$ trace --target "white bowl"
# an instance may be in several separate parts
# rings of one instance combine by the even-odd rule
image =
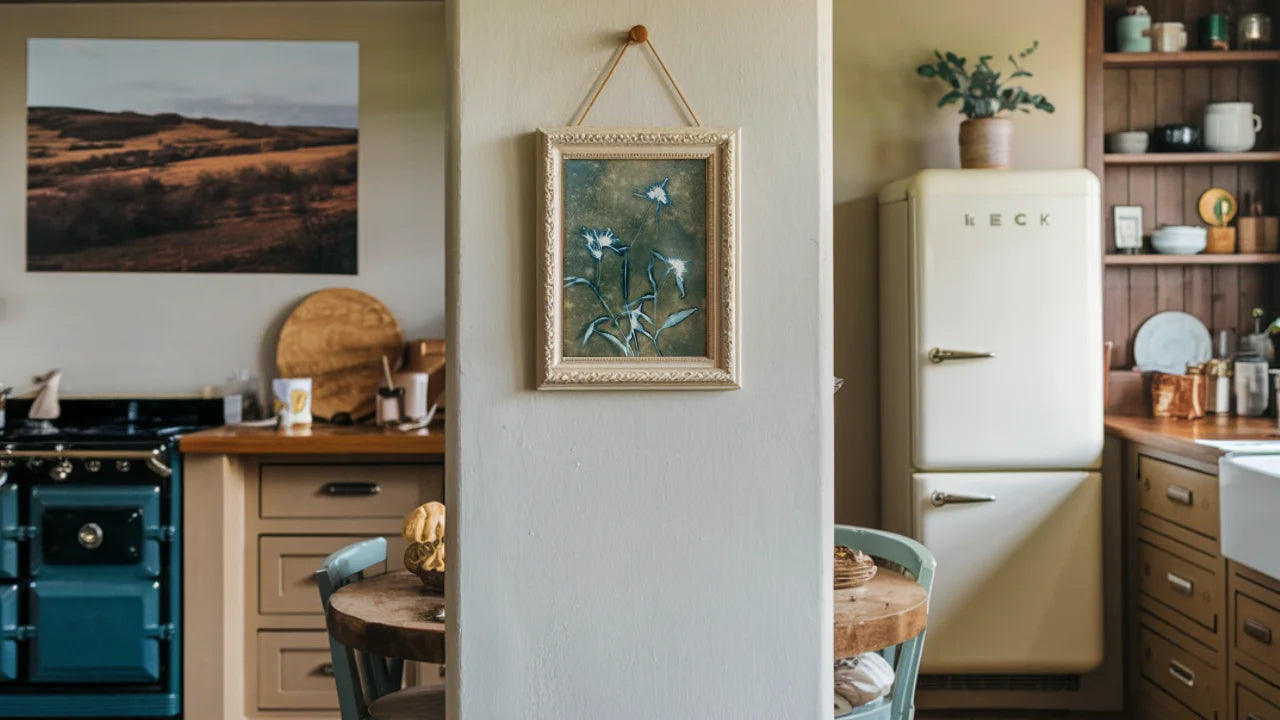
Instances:
[[[1207,244],[1207,229],[1202,227],[1182,226],[1163,226],[1153,233],[1151,241],[1152,248],[1158,253],[1163,254],[1186,255],[1196,254],[1204,250]]]
[[[1125,131],[1108,135],[1107,139],[1110,152],[1125,154],[1141,154],[1147,152],[1150,140],[1148,132],[1142,131]]]

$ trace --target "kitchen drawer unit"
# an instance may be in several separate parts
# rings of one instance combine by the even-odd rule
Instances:
[[[328,555],[350,544],[366,539],[368,536],[264,536],[259,537],[259,612],[266,614],[297,614],[322,615],[314,573]],[[368,569],[364,575],[369,576],[384,573],[388,567],[399,568],[407,543],[400,535],[386,537],[388,545],[388,562]]]
[[[1168,462],[1142,455],[1139,460],[1137,503],[1140,513],[1148,513],[1182,527],[1205,538],[1218,540],[1220,526],[1217,477]]]
[[[1143,626],[1139,632],[1138,655],[1142,677],[1185,705],[1205,720],[1219,720],[1224,717],[1222,675],[1219,670],[1197,656],[1195,651],[1179,645],[1160,635],[1150,628]]]
[[[1280,720],[1280,689],[1264,681],[1247,671],[1233,668],[1231,688],[1232,692],[1233,720]]]
[[[438,465],[359,464],[265,464],[260,467],[261,477],[261,493],[260,508],[262,518],[330,518],[401,519],[406,512],[422,502],[421,497],[440,498],[443,494],[443,467]]]
[[[260,710],[338,710],[338,701],[327,631],[265,631],[258,634],[257,647],[259,674],[257,705]]]
[[[1134,715],[1136,720],[1205,720],[1173,697],[1145,679],[1141,679],[1135,695],[1136,699],[1136,711]]]
[[[1225,622],[1225,567],[1221,558],[1207,555],[1149,530],[1139,528],[1137,532],[1137,569],[1140,600],[1143,608],[1207,644],[1221,646],[1219,635]]]

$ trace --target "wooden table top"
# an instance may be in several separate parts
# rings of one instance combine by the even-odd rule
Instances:
[[[834,657],[838,659],[876,651],[899,644],[917,636],[925,630],[927,615],[927,594],[922,586],[906,576],[881,568],[872,580],[859,588],[834,590]]]
[[[274,428],[227,426],[186,434],[180,440],[180,448],[183,453],[279,455],[316,454],[366,454],[383,455],[387,454],[442,455],[446,451],[443,422],[435,422],[428,429],[405,432],[368,425],[339,426],[317,423],[306,429],[279,431]]]
[[[326,619],[329,630],[338,641],[351,648],[393,658],[440,664],[445,662],[445,624],[430,619],[436,608],[444,605],[444,596],[427,593],[418,577],[405,570],[399,570],[355,582],[337,590],[331,597]]]
[[[1223,452],[1216,448],[1198,444],[1195,440],[1280,440],[1280,433],[1275,419],[1228,416],[1210,416],[1195,420],[1130,416],[1109,414],[1104,418],[1107,433],[1144,445],[1215,465]]]

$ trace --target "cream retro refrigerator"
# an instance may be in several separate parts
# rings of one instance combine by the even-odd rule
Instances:
[[[887,186],[880,195],[880,252],[882,416],[882,517],[886,528],[917,538],[937,556],[937,568],[921,673],[942,675],[983,676],[1088,673],[1103,661],[1102,482],[1097,469],[1103,443],[1099,188],[1095,177],[1084,169],[1039,172],[930,170]]]

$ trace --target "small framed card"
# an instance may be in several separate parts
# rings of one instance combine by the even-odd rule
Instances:
[[[1142,224],[1142,206],[1117,206],[1113,207],[1114,244],[1117,252],[1136,253],[1140,251],[1143,243]]]

